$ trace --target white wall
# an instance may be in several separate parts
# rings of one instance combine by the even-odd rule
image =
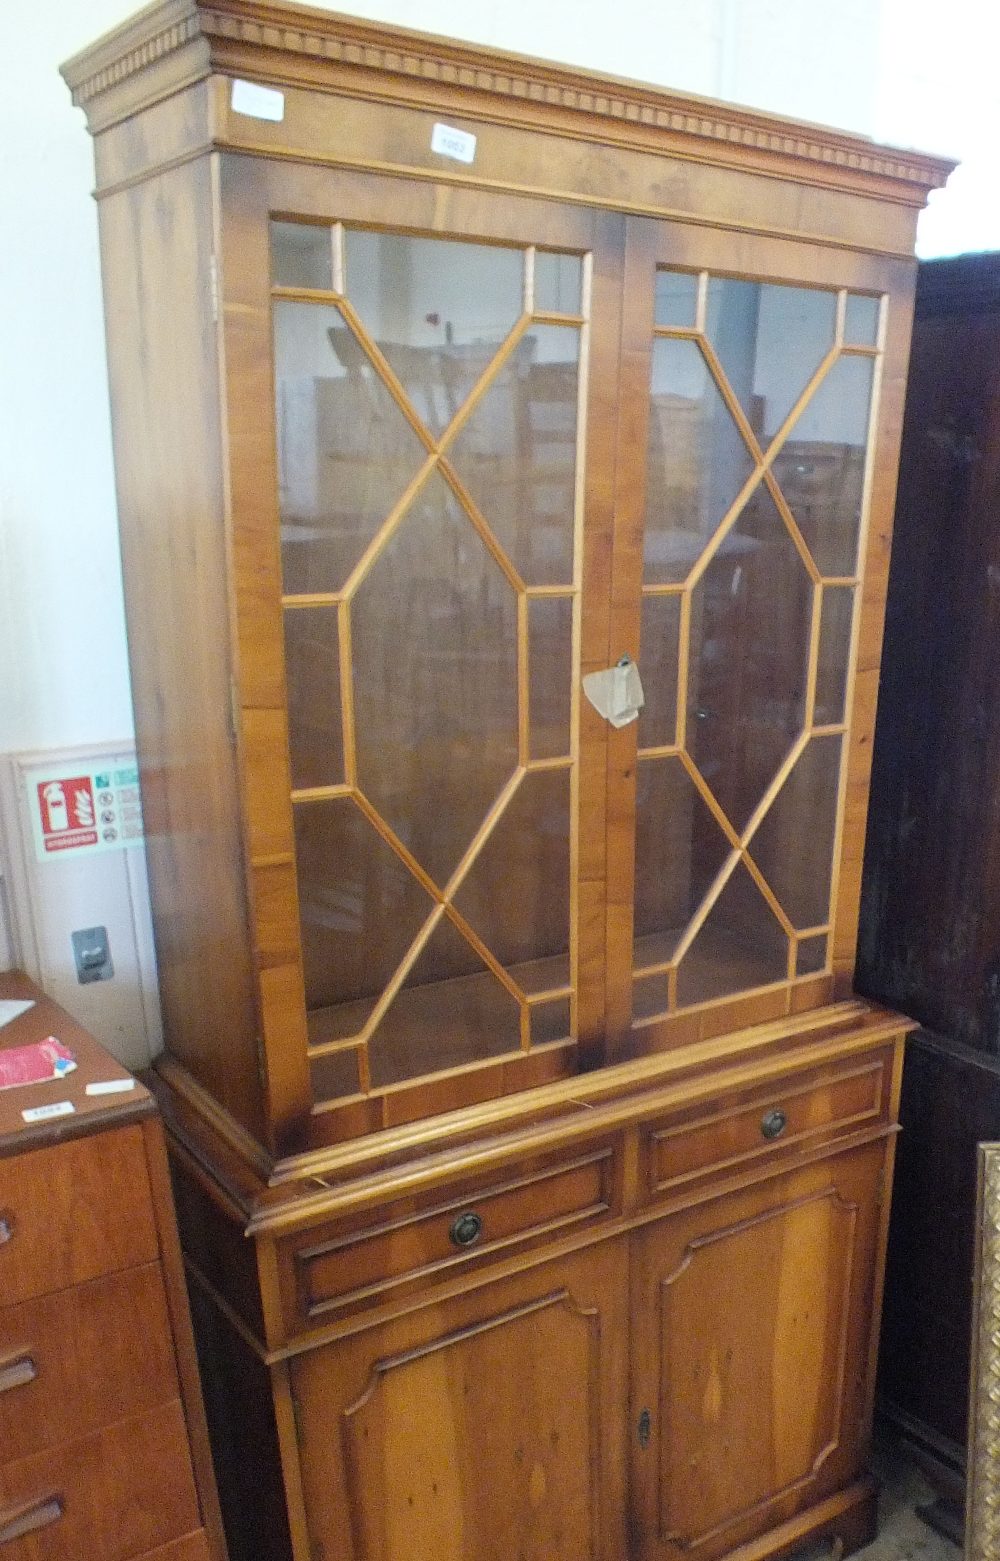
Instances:
[[[131,730],[112,477],[89,136],[57,73],[57,63],[132,12],[134,0],[13,0],[16,58],[8,61],[0,110],[0,210],[3,216],[0,313],[0,752],[124,738]],[[995,92],[985,91],[998,54],[993,0],[959,0],[945,11],[923,0],[724,0],[616,0],[469,0],[460,13],[449,0],[353,0],[356,13],[660,83],[946,150],[985,137],[980,163],[996,155]],[[1000,246],[1000,216],[980,198],[964,204],[966,231]],[[946,247],[947,206],[942,200],[929,227],[939,248]],[[965,23],[954,39],[941,18]],[[970,101],[980,86],[982,108]]]

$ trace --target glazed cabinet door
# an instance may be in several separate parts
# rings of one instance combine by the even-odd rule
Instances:
[[[311,1113],[314,1141],[346,1137],[562,1076],[596,1053],[603,1037],[604,725],[579,703],[580,675],[607,662],[611,497],[623,220],[611,214],[374,176],[232,158],[223,163],[223,285],[233,513],[240,710],[251,881],[272,1114],[291,1128]]]
[[[633,1324],[632,1464],[636,1561],[711,1561],[846,1484],[859,1473],[868,1433],[874,1294],[878,1268],[879,1188],[885,1145],[876,1143],[749,1189],[710,1201],[648,1227],[634,1240],[631,1313]]]
[[[620,1561],[624,1554],[624,1407],[627,1391],[626,1264],[621,1242],[612,1242],[480,1289],[297,1357],[290,1368],[300,1443],[306,1521],[313,1555],[326,1561],[546,1561]]]
[[[647,702],[636,722],[609,737],[609,1025],[612,1043],[627,1053],[700,1038],[818,1006],[851,977],[894,471],[912,285],[896,263],[801,244],[635,219],[628,226],[620,445],[639,454],[618,466],[611,654],[629,653],[639,664]]]

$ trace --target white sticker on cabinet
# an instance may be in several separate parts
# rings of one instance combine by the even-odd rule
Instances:
[[[232,82],[231,99],[231,107],[234,112],[250,117],[276,122],[282,121],[284,117],[284,92],[241,79],[237,79]]]
[[[475,159],[477,139],[474,134],[438,122],[434,124],[431,140],[431,150],[439,154],[470,165]]]

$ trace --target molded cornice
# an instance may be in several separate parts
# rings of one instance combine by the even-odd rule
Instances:
[[[598,74],[291,4],[260,3],[256,0],[160,0],[65,64],[63,74],[95,133],[188,84],[214,73],[241,76],[267,83],[346,91],[399,102],[426,101],[428,89],[447,89],[449,103],[467,95],[470,116],[516,113],[535,126],[551,121],[598,140],[634,143],[637,130],[676,153],[679,145],[701,160],[763,167],[796,165],[799,178],[813,171],[816,181],[883,194],[894,184],[896,200],[921,205],[928,191],[943,184],[954,164],[942,158],[878,145],[866,138]]]

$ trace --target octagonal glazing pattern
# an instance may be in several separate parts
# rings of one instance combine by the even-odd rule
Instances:
[[[570,1044],[575,1026],[574,875],[577,748],[574,660],[579,632],[579,452],[589,264],[579,256],[547,253],[541,265],[540,308],[557,302],[576,318],[557,323],[531,317],[535,252],[461,240],[315,226],[306,232],[285,221],[273,224],[274,326],[288,673],[294,689],[289,731],[297,869],[313,1082],[318,1101],[396,1088],[409,1080],[524,1055],[536,1045]],[[288,493],[314,497],[289,509]]]
[[[857,327],[858,304],[847,292],[663,269],[657,273],[657,307],[652,348],[640,667],[653,720],[639,719],[635,854],[633,1023],[653,1023],[671,1013],[823,973],[830,945],[831,897],[844,796],[844,764],[873,398],[879,360],[878,301],[866,299],[865,329]],[[676,765],[669,848],[659,855],[645,820],[652,763]],[[663,656],[659,624],[679,623],[679,653]]]

